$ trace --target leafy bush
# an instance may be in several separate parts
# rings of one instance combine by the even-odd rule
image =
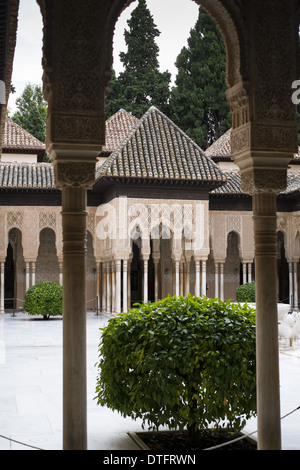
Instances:
[[[152,304],[149,302],[109,320],[108,324],[103,328],[99,350],[98,374],[96,392],[97,403],[118,411],[124,416],[129,416],[134,419],[140,418],[151,427],[156,429],[164,424],[171,429],[187,427],[195,433],[197,429],[210,427],[211,423],[224,426],[223,420],[227,421],[226,425],[236,429],[241,429],[249,417],[255,414],[256,404],[255,313],[249,306],[243,307],[216,299],[189,297],[170,297]]]
[[[42,282],[38,284],[29,288],[25,295],[24,310],[33,315],[43,315],[45,320],[51,316],[62,315],[62,286],[53,282]]]
[[[236,300],[239,302],[255,302],[255,282],[253,281],[239,286],[236,290]]]

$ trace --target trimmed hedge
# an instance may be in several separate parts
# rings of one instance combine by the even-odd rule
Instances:
[[[156,429],[163,424],[171,429],[188,427],[194,431],[208,427],[213,423],[221,426],[226,419],[226,424],[235,429],[241,429],[248,418],[255,414],[256,400],[255,311],[249,307],[220,301],[216,299],[189,297],[170,297],[154,303],[149,302],[109,320],[108,324],[103,328],[99,351],[98,374],[96,390],[97,403],[102,406],[106,406],[134,419],[140,418],[151,427]]]
[[[24,311],[25,310],[31,315],[42,315],[46,319],[52,316],[62,315],[62,299],[63,291],[62,286],[56,283],[52,282],[42,282],[38,284],[29,288],[25,295]]]
[[[252,282],[241,285],[236,289],[236,300],[239,302],[255,302],[255,281],[252,281]]]

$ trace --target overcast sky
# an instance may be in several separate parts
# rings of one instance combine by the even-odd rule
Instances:
[[[13,71],[12,82],[16,89],[16,93],[10,95],[8,107],[11,111],[15,112],[15,100],[23,91],[27,83],[42,84],[42,20],[39,8],[35,0],[20,0],[19,21]],[[147,0],[147,4],[158,29],[161,33],[157,40],[160,51],[159,59],[161,71],[169,70],[174,80],[177,70],[174,63],[182,47],[186,45],[190,30],[195,25],[198,14],[198,5],[192,0]],[[128,29],[127,21],[133,9],[137,7],[137,2],[133,2],[122,14],[117,23],[114,38],[114,68],[117,74],[122,70],[122,65],[119,60],[119,51],[127,51],[124,39],[124,28]]]

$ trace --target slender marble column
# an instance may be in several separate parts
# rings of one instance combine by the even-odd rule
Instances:
[[[106,299],[107,301],[107,277],[106,262],[103,262],[102,265],[102,312],[104,312],[106,313],[107,304]]]
[[[62,287],[63,285],[63,262],[59,262],[59,283]]]
[[[202,265],[202,269],[201,278],[202,282],[201,293],[202,296],[206,296],[206,261],[204,258],[201,263]]]
[[[115,310],[116,314],[122,313],[121,312],[121,261],[116,259],[115,264]]]
[[[143,262],[144,269],[143,278],[143,302],[147,302],[148,300],[148,257],[146,260],[144,257]]]
[[[297,262],[294,262],[294,308],[297,309],[298,309],[298,286],[297,269]]]
[[[63,435],[64,449],[85,449],[87,445],[87,427],[86,364],[86,297],[85,293],[86,269],[86,189],[82,188],[62,187],[62,216],[63,238],[63,275],[64,279],[63,292],[63,413],[64,431]]]
[[[110,262],[107,262],[106,265],[106,276],[107,294],[107,298],[106,302],[107,312],[110,313],[111,313],[111,269]]]
[[[183,261],[180,261],[179,264],[179,295],[184,295],[184,277],[185,279],[184,272],[184,265]],[[176,290],[176,275],[175,277],[175,292]],[[176,267],[175,265],[175,269],[176,271]]]
[[[96,285],[96,289],[97,305],[97,309],[99,310],[100,305],[101,301],[101,273],[101,263],[98,261],[96,261],[96,278],[97,276]],[[98,310],[97,312],[98,314]]]
[[[242,263],[243,267],[243,284],[246,284],[247,282],[247,263],[244,262]]]
[[[127,304],[129,310],[131,307],[131,260],[129,260],[128,263],[127,281]]]
[[[250,261],[248,264],[248,282],[252,282],[252,264]]]
[[[155,258],[153,259],[154,265],[154,282],[155,298],[155,302],[159,301],[158,300],[158,266],[159,260]]]
[[[291,262],[288,263],[289,269],[289,300],[290,306],[292,309],[294,305],[293,296],[293,263]]]
[[[198,297],[200,296],[200,262],[199,260],[195,260],[195,296]]]
[[[219,296],[219,266],[218,262],[215,262],[215,297],[218,298]]]
[[[115,313],[116,311],[116,270],[115,263],[114,259],[111,263],[111,307],[112,313]]]
[[[123,260],[123,301],[122,310],[123,312],[127,312],[128,310],[128,262],[125,258],[125,260]]]
[[[25,268],[26,272],[25,283],[25,292],[27,292],[27,291],[30,287],[30,262],[26,261]]]
[[[5,290],[4,286],[5,274],[5,262],[3,261],[1,261],[1,283],[0,303],[0,314],[4,314],[5,312]]]
[[[37,262],[33,261],[31,263],[31,286],[34,286],[36,282],[36,263]]]
[[[224,300],[224,262],[221,262],[220,265],[220,298],[223,302]]]
[[[260,449],[277,450],[281,448],[280,392],[279,383],[279,359],[277,297],[278,293],[277,274],[277,239],[276,226],[277,222],[276,211],[276,193],[253,193],[253,218],[254,224],[255,258],[256,300],[256,313],[257,349],[256,353],[257,361],[257,402],[258,424],[258,440]]]
[[[175,295],[178,296],[180,295],[179,288],[180,287],[179,282],[179,261],[175,261]]]
[[[185,296],[189,296],[188,295],[190,291],[190,263],[191,262],[187,261],[185,263]]]

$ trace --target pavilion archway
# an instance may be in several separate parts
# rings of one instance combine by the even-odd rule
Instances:
[[[20,229],[16,228],[12,228],[9,232],[8,237],[8,243],[5,263],[4,270],[5,268],[4,277],[4,306],[5,310],[16,310],[23,306],[23,301],[25,293],[25,262],[23,254],[22,237],[22,233]]]
[[[256,281],[258,390],[258,435],[259,449],[275,450],[281,448],[279,384],[277,306],[276,196],[286,188],[287,167],[297,148],[297,129],[295,107],[291,101],[291,84],[298,78],[298,30],[297,15],[300,9],[298,1],[262,0],[228,2],[224,0],[201,0],[201,4],[216,22],[224,39],[227,53],[227,97],[233,116],[231,146],[234,159],[241,172],[243,191],[253,197]],[[64,252],[64,378],[64,416],[65,420],[64,449],[87,448],[86,423],[86,395],[84,384],[86,380],[85,278],[86,248],[86,193],[95,180],[95,167],[97,156],[105,140],[105,126],[104,103],[111,76],[113,31],[118,17],[130,1],[122,0],[101,0],[52,2],[51,0],[39,0],[44,20],[44,82],[45,96],[48,102],[48,149],[53,157],[57,184],[62,191],[62,220]],[[72,373],[75,363],[77,368],[76,376]],[[72,349],[73,355],[66,354]]]

